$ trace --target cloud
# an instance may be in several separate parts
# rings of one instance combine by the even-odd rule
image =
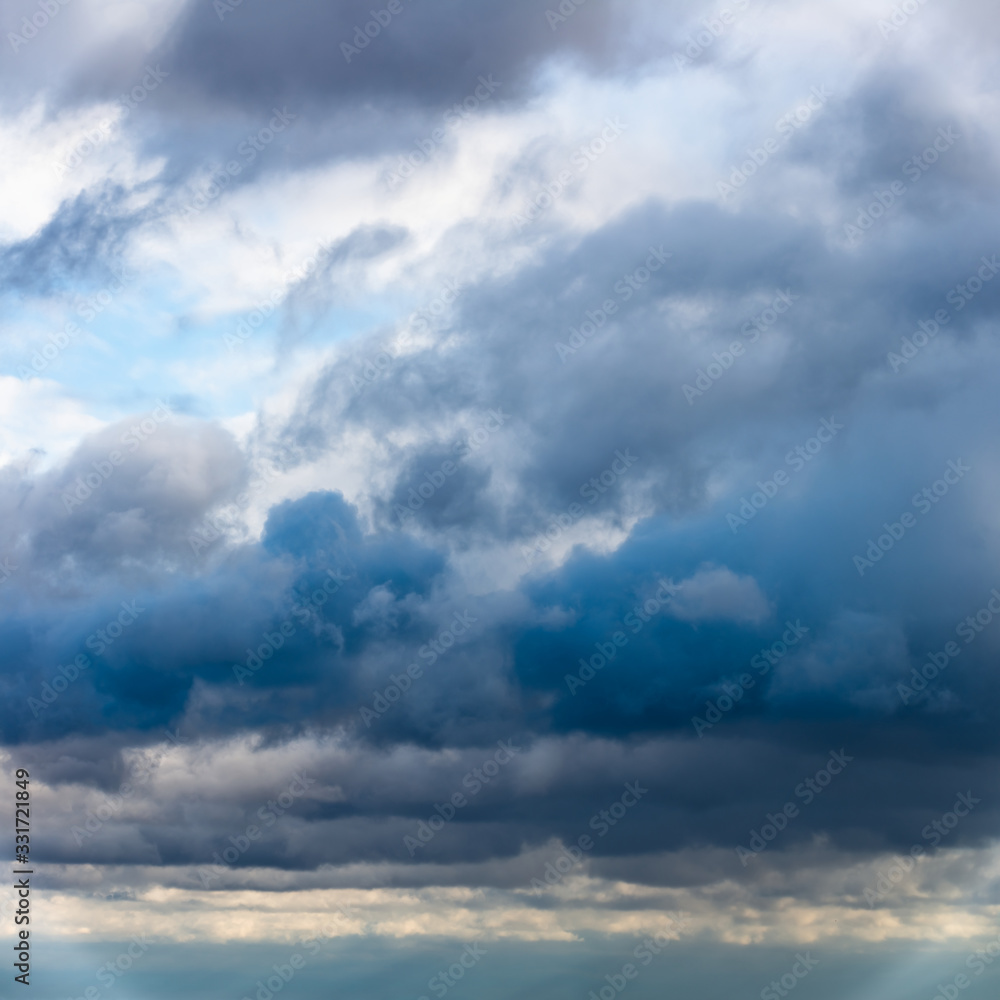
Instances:
[[[7,338],[0,483],[0,725],[9,765],[28,765],[42,816],[36,848],[61,905],[58,933],[122,934],[139,920],[167,940],[293,942],[337,902],[361,911],[329,935],[385,940],[463,934],[570,948],[646,932],[664,908],[690,909],[697,935],[730,946],[963,940],[995,917],[997,585],[996,335],[998,307],[991,9],[966,1],[958,18],[926,5],[887,40],[868,6],[752,8],[715,36],[707,5],[586,4],[554,24],[539,4],[409,3],[356,42],[374,8],[357,3],[110,4],[73,0],[16,57],[0,130],[11,146],[9,226],[0,253]],[[863,890],[969,792],[983,800],[877,908]],[[585,834],[595,846],[549,894],[527,888]],[[69,175],[48,169],[107,115],[116,127]],[[442,125],[483,75],[499,85],[456,129]],[[116,102],[149,65],[166,74],[127,117]],[[714,40],[682,70],[673,56],[704,28]],[[771,824],[777,835],[744,866],[737,851]],[[501,740],[522,749],[481,782]],[[58,340],[70,319],[87,329],[64,356]],[[820,783],[833,752],[853,757],[849,769]],[[117,302],[87,320],[78,312],[103,291]],[[404,184],[391,181],[404,153],[420,164]],[[198,870],[236,850],[207,888]],[[746,988],[745,951],[723,993]],[[631,783],[647,789],[633,810],[620,798]],[[127,274],[128,308],[107,289]],[[800,813],[780,830],[774,816],[791,802]],[[38,379],[13,377],[39,357]],[[819,91],[822,107],[794,116]]]
[[[766,598],[753,578],[746,576],[741,577],[725,567],[706,566],[698,571],[694,576],[677,584],[680,592],[673,595],[667,613],[681,620],[691,622],[727,620],[757,624],[769,617],[771,612]]]

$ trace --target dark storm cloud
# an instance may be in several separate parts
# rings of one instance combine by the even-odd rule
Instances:
[[[110,270],[119,283],[123,280],[121,259],[129,241],[138,226],[149,217],[146,212],[128,211],[123,204],[128,194],[122,187],[108,185],[99,189],[80,193],[73,200],[64,202],[54,216],[33,236],[0,249],[0,275],[5,283],[23,292],[45,296],[73,281],[111,279]]]
[[[421,645],[440,631],[430,591],[441,568],[440,556],[403,538],[361,536],[353,509],[336,494],[314,494],[272,510],[262,546],[240,551],[198,578],[193,539],[206,511],[239,483],[240,463],[231,441],[204,426],[185,436],[164,427],[156,432],[157,449],[116,468],[108,442],[117,443],[116,433],[92,441],[57,480],[57,488],[32,509],[37,525],[22,516],[21,530],[28,535],[18,571],[32,580],[35,597],[22,599],[19,619],[7,619],[6,650],[21,666],[6,678],[9,710],[2,726],[7,740],[23,739],[27,734],[141,728],[159,729],[178,717],[200,682],[223,685],[200,709],[205,733],[294,719],[340,719],[357,714],[366,673],[379,663],[379,648],[401,646],[408,661],[386,653],[385,669],[404,669]],[[73,506],[65,512],[53,510],[68,497]],[[89,570],[90,588],[79,570]]]
[[[152,69],[165,75],[155,94],[132,111],[128,128],[155,155],[167,158],[167,175],[186,174],[202,159],[223,159],[248,131],[256,132],[277,107],[299,117],[295,139],[281,155],[303,165],[402,147],[423,136],[449,107],[471,95],[484,79],[491,83],[490,105],[524,100],[536,91],[539,74],[550,60],[566,60],[594,73],[629,72],[660,53],[649,34],[634,31],[642,6],[633,0],[583,5],[563,23],[551,26],[544,5],[525,0],[505,4],[448,2],[429,5],[409,0],[393,0],[393,9],[357,0],[299,0],[281,5],[259,0],[223,5],[179,2],[141,18],[110,23],[96,34],[70,5],[21,54],[8,91],[24,100],[46,90],[59,108],[94,100],[119,101]],[[373,23],[378,33],[362,50],[354,42]],[[272,153],[264,169],[275,169],[280,158]]]
[[[376,755],[351,744],[326,749],[299,744],[269,756],[265,747],[238,759],[206,748],[205,758],[173,756],[169,770],[121,771],[136,789],[122,803],[115,784],[84,802],[78,773],[34,758],[82,751],[65,743],[29,752],[27,762],[48,780],[59,782],[60,812],[68,821],[46,835],[45,850],[52,863],[100,862],[205,866],[213,862],[212,887],[269,886],[269,874],[244,875],[243,868],[315,871],[322,866],[361,866],[352,873],[323,872],[303,884],[334,885],[377,877],[380,885],[473,884],[525,889],[559,851],[553,839],[570,846],[589,836],[583,859],[591,874],[661,885],[698,885],[726,878],[755,883],[798,863],[824,869],[839,850],[860,860],[872,853],[923,848],[983,846],[996,826],[998,789],[993,758],[973,761],[958,751],[905,761],[861,732],[820,726],[816,749],[776,745],[770,737],[694,743],[662,741],[626,744],[574,739],[531,743],[514,736],[486,745],[431,755],[408,746]],[[780,837],[748,859],[737,853],[765,823],[791,803]],[[233,861],[222,865],[215,856],[240,841],[248,823],[264,832]],[[83,820],[109,802],[114,814],[84,834]],[[964,796],[962,822],[940,822]],[[778,856],[794,851],[796,862]],[[691,851],[690,863],[676,856]],[[381,873],[365,868],[385,864]]]
[[[634,4],[585,5],[555,31],[546,20],[545,7],[531,0],[519,0],[501,5],[487,2],[465,3],[449,0],[431,5],[405,0],[393,4],[398,13],[364,2],[301,0],[279,5],[258,0],[247,0],[229,12],[216,12],[209,3],[189,6],[163,50],[191,89],[207,97],[245,106],[276,101],[332,104],[365,101],[434,106],[459,99],[480,74],[494,73],[512,95],[529,88],[542,61],[558,54],[581,59],[593,67],[625,66],[623,46],[635,15]],[[371,24],[373,8],[383,16],[369,31],[375,38],[365,38],[364,27]]]
[[[948,295],[996,254],[996,208],[985,183],[995,164],[968,115],[901,77],[874,74],[787,147],[786,163],[832,175],[836,187],[823,219],[787,212],[773,196],[787,178],[776,163],[752,179],[756,199],[736,206],[696,201],[644,204],[578,239],[544,218],[532,237],[533,261],[467,286],[430,346],[395,358],[380,377],[356,386],[369,345],[348,348],[304,390],[292,418],[272,430],[318,459],[366,433],[380,443],[371,531],[339,492],[320,491],[272,508],[261,540],[197,555],[190,542],[208,514],[244,487],[249,469],[233,438],[207,423],[165,424],[112,476],[102,473],[125,428],[92,437],[55,472],[4,476],[4,514],[26,587],[0,628],[5,660],[2,733],[49,782],[113,790],[122,773],[114,749],[159,740],[166,725],[218,739],[259,729],[269,744],[344,727],[354,741],[343,761],[315,763],[325,797],[307,797],[246,862],[293,869],[387,859],[410,864],[404,840],[495,740],[517,735],[531,749],[500,782],[414,856],[426,864],[482,864],[558,838],[573,841],[629,780],[649,783],[649,796],[600,848],[604,871],[652,881],[679,877],[667,868],[643,874],[647,855],[700,846],[735,849],[841,746],[856,759],[771,853],[829,834],[843,850],[902,849],[967,786],[987,803],[952,841],[974,845],[996,830],[996,664],[1000,622],[961,634],[998,586],[983,508],[995,445],[996,281],[958,307]],[[553,32],[540,5],[410,5],[348,63],[340,49],[371,6],[243,2],[220,19],[210,4],[191,5],[161,51],[172,71],[159,108],[194,135],[177,160],[235,143],[246,120],[286,102],[302,115],[288,143],[344,153],[401,141],[400,115],[437,113],[483,73],[496,73],[506,96],[524,97],[548,55],[579,56],[596,71],[618,64],[628,10],[588,5]],[[46,845],[50,860],[199,863],[221,848],[275,787],[233,785],[229,799],[189,805],[164,793],[149,821],[116,820],[81,846],[61,830]],[[43,232],[7,253],[10,281],[32,289],[120,250],[125,234],[107,198],[69,202]],[[323,317],[359,266],[403,244],[401,229],[369,227],[331,249],[320,272],[289,299],[286,340]],[[513,591],[470,596],[449,553],[506,543],[531,572]],[[536,543],[548,528],[558,537],[573,505],[629,537],[610,554],[579,549],[553,570]],[[386,695],[404,672],[458,613],[475,617],[475,627],[397,700]],[[850,248],[843,229],[897,178],[908,192]],[[510,416],[476,455],[456,463],[452,446],[497,407]],[[887,356],[944,308],[933,342],[897,373]],[[899,691],[950,642],[962,643],[948,670],[908,698]],[[960,137],[911,182],[905,164],[953,125]],[[793,622],[807,636],[761,672],[753,659],[782,640]],[[127,76],[116,66],[77,75],[87,93],[103,92]],[[92,661],[49,703],[43,692],[84,651]],[[142,608],[112,644],[99,637],[125,602]],[[923,509],[913,500],[942,480],[951,462],[969,469]],[[205,113],[228,119],[226,138],[206,137]],[[837,435],[800,457],[826,420]],[[714,874],[741,875],[733,852]],[[442,748],[454,755],[446,766],[421,755]],[[667,580],[680,594],[654,600]]]

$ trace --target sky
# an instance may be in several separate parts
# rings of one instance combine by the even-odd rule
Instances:
[[[987,1],[646,0],[9,0],[0,11],[0,753],[6,789],[5,862],[31,863],[30,984],[52,1000],[411,998],[699,998],[946,1000],[1000,983],[1000,729],[1000,540],[997,384],[1000,253],[998,15]],[[31,853],[14,862],[15,794],[27,772]],[[8,957],[18,900],[13,875],[0,897]],[[7,961],[0,998],[23,995]]]

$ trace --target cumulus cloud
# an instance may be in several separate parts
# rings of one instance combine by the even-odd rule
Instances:
[[[997,577],[996,448],[997,274],[992,8],[963,0],[959,17],[926,5],[887,31],[868,5],[749,7],[730,21],[704,5],[581,4],[560,21],[536,3],[401,5],[381,16],[360,3],[113,4],[73,0],[10,59],[0,130],[11,149],[0,260],[5,321],[0,438],[0,727],[10,766],[30,766],[45,826],[36,843],[62,907],[58,933],[121,934],[138,916],[169,942],[294,940],[338,902],[360,910],[334,933],[405,939],[428,931],[563,945],[649,931],[664,908],[689,909],[695,932],[730,944],[955,939],[980,933],[995,910]],[[962,795],[983,799],[880,908],[867,905],[863,890]],[[603,810],[616,821],[550,896],[530,895],[530,880],[588,832]],[[115,126],[74,169],[37,178],[107,116]],[[788,802],[800,811],[747,865],[737,854]],[[154,69],[161,81],[131,107],[118,100]],[[819,776],[834,752],[854,758],[827,786]],[[648,789],[633,810],[620,799],[630,782]],[[198,870],[236,849],[207,886]],[[480,76],[498,84],[466,108]]]

